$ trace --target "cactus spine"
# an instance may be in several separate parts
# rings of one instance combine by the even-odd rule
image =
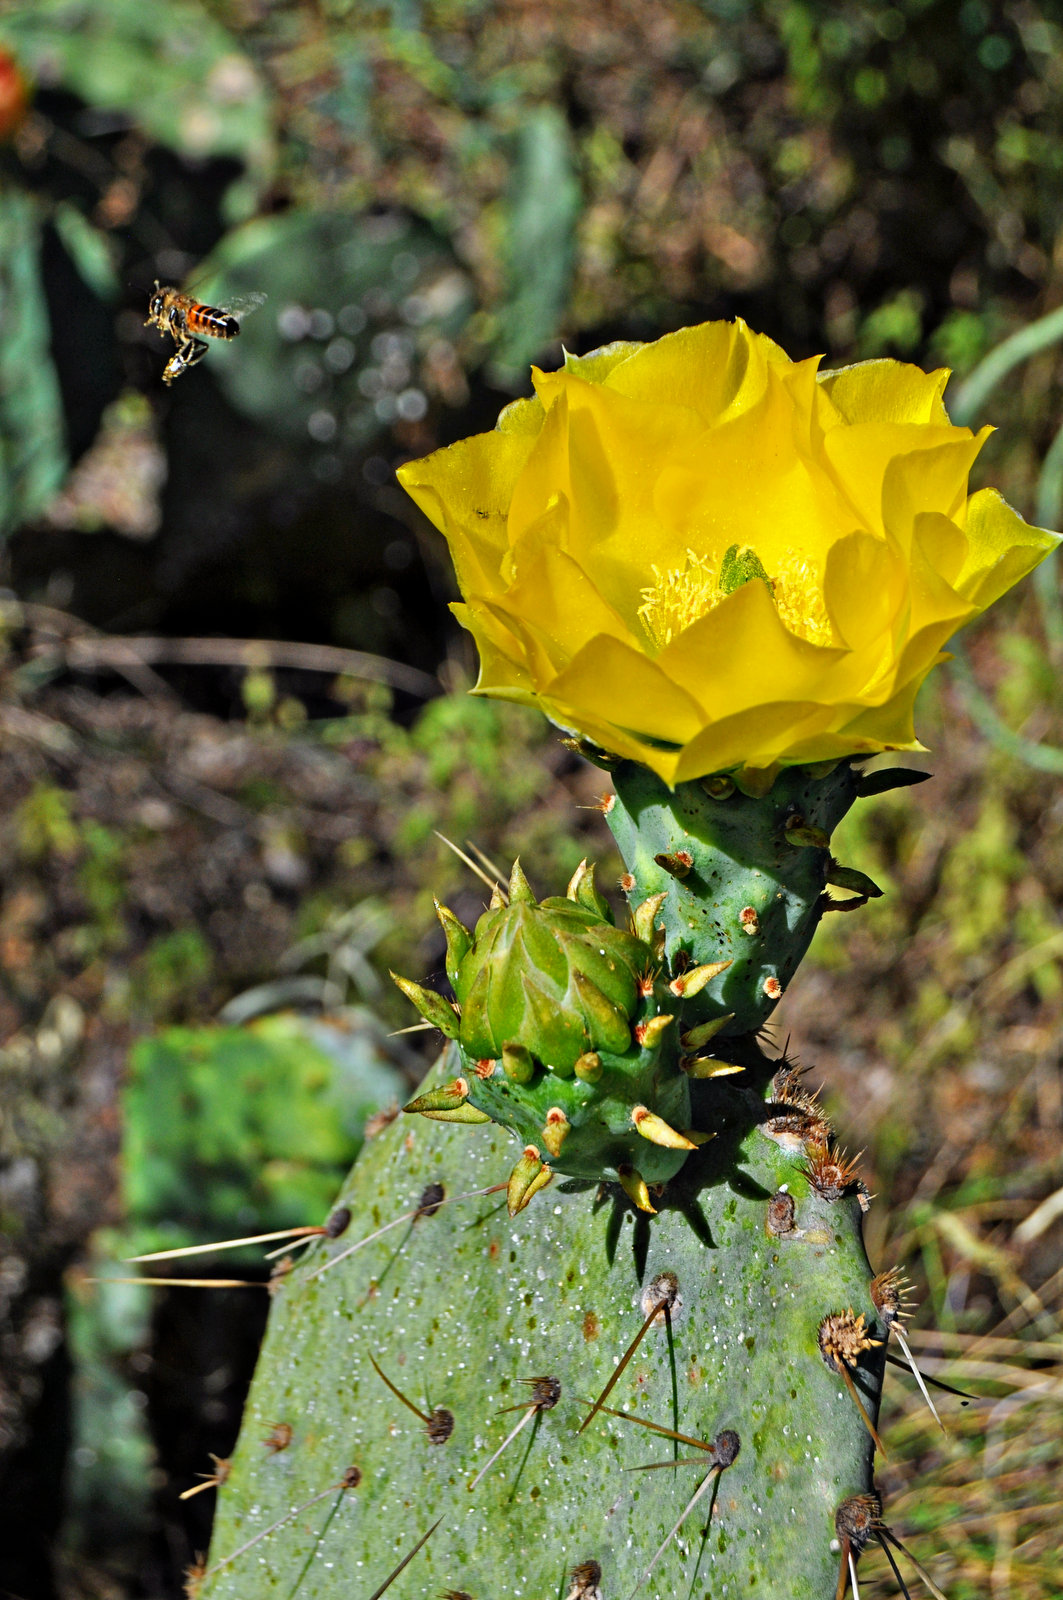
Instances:
[[[408,1111],[362,1152],[341,1198],[354,1219],[345,1237],[323,1242],[281,1283],[205,1570],[190,1586],[210,1600],[333,1600],[395,1584],[396,1595],[579,1600],[754,1594],[761,1600],[831,1600],[850,1550],[846,1506],[871,1504],[874,1427],[893,1300],[872,1277],[860,1234],[866,1196],[796,1069],[764,1053],[754,1037],[805,950],[836,872],[828,836],[864,782],[851,764],[786,770],[763,795],[744,793],[728,778],[666,789],[646,771],[622,765],[607,814],[625,856],[632,931],[617,929],[585,869],[564,896],[538,903],[519,867],[472,932],[441,907],[455,1004],[404,979],[401,987],[449,1041]],[[283,1453],[261,1443],[279,1420],[293,1428]],[[843,882],[860,897],[875,887],[850,869]]]

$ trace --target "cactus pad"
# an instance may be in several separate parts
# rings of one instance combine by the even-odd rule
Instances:
[[[847,1499],[870,1492],[872,1442],[848,1387],[823,1355],[821,1327],[832,1316],[858,1325],[848,1376],[873,1417],[881,1374],[884,1324],[871,1295],[856,1191],[825,1199],[807,1179],[803,1141],[779,1139],[777,1124],[805,1114],[810,1136],[824,1125],[793,1102],[767,1107],[762,1098],[772,1065],[750,1050],[744,1077],[691,1088],[695,1099],[709,1096],[720,1137],[691,1156],[650,1219],[634,1210],[621,1189],[557,1183],[539,1205],[511,1220],[496,1196],[454,1198],[495,1178],[506,1138],[497,1128],[457,1129],[400,1120],[363,1152],[342,1197],[366,1233],[415,1204],[425,1184],[443,1184],[450,1201],[320,1272],[354,1237],[323,1244],[280,1288],[221,1509],[201,1600],[340,1600],[372,1594],[433,1526],[435,1530],[394,1583],[403,1600],[461,1593],[475,1600],[581,1600],[597,1591],[607,1599],[757,1595],[758,1600],[830,1600],[839,1571],[834,1515]],[[290,1448],[271,1455],[261,1443],[278,1419],[293,1424]],[[586,1418],[640,1328],[646,1332],[601,1408]],[[426,1423],[441,1406],[455,1419],[447,1441],[434,1444]],[[680,1441],[638,1426],[633,1417],[684,1436]],[[420,1421],[389,1390],[393,1383],[421,1412]],[[452,1045],[434,1083],[454,1070]],[[343,1474],[354,1467],[358,1487],[342,1489]],[[675,1288],[665,1319],[661,1283]],[[635,1470],[679,1459],[669,1470]]]

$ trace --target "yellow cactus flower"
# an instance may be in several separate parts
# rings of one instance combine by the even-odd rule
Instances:
[[[707,323],[644,344],[615,343],[548,374],[533,368],[535,397],[508,405],[492,433],[477,435],[402,467],[399,480],[448,541],[464,601],[452,609],[477,640],[482,665],[475,691],[538,706],[556,723],[610,752],[644,764],[670,784],[729,769],[755,769],[919,747],[913,725],[913,697],[952,633],[1028,572],[1058,542],[1055,534],[1030,527],[990,488],[968,495],[968,473],[988,433],[951,425],[941,398],[948,375],[884,359],[819,373],[817,359],[794,362],[775,344],[740,321]]]

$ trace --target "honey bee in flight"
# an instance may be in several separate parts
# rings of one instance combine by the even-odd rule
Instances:
[[[162,380],[168,387],[174,379],[199,362],[208,351],[207,339],[232,340],[240,331],[240,319],[265,301],[265,294],[253,293],[239,298],[220,308],[199,302],[194,297],[175,288],[162,286],[157,279],[149,304],[149,314],[144,326],[156,326],[163,336],[169,331],[178,347],[164,369]]]

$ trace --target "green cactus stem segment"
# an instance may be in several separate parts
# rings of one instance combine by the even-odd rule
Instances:
[[[823,911],[824,890],[833,866],[826,842],[858,795],[861,778],[848,762],[783,769],[764,796],[744,794],[727,774],[678,785],[673,791],[646,768],[621,761],[613,768],[616,802],[605,815],[626,864],[636,931],[647,944],[659,929],[671,968],[682,960],[695,967],[729,961],[684,1010],[684,1027],[732,1014],[721,1030],[729,1035],[755,1031],[766,1021],[808,946]],[[683,853],[693,858],[690,870],[681,880],[659,862]]]

